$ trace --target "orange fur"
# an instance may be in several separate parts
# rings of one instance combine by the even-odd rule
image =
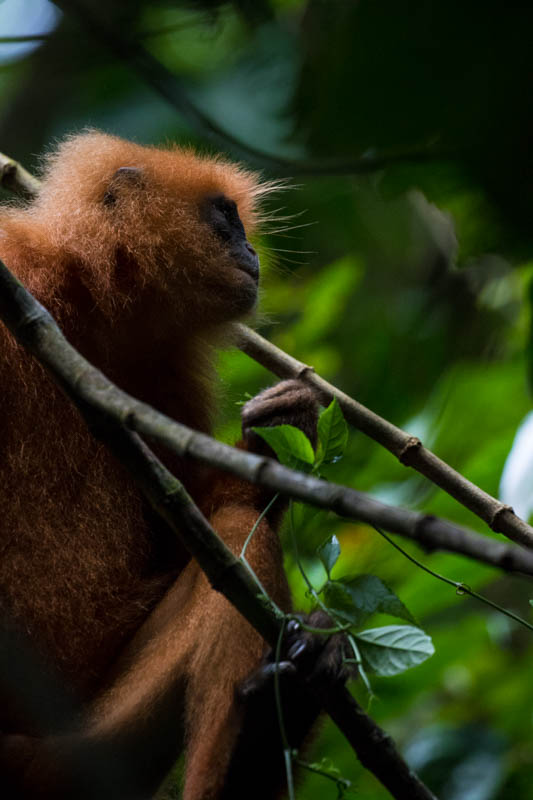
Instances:
[[[0,255],[31,292],[54,313],[68,338],[124,388],[198,429],[209,431],[213,396],[206,339],[216,336],[207,308],[219,302],[211,287],[198,276],[198,270],[223,270],[215,243],[206,242],[205,228],[190,210],[204,194],[220,190],[239,200],[239,212],[250,226],[254,212],[250,199],[255,183],[244,171],[215,160],[202,160],[189,151],[144,148],[96,132],[68,140],[48,160],[43,187],[37,200],[27,209],[2,211]],[[101,445],[94,441],[67,400],[42,371],[1,328],[0,384],[3,388],[0,428],[2,480],[6,498],[3,527],[10,541],[3,543],[0,577],[5,595],[17,595],[13,582],[32,587],[26,598],[17,597],[8,613],[25,622],[64,663],[69,675],[82,689],[94,680],[94,664],[113,657],[108,640],[116,650],[146,612],[146,602],[137,578],[150,571],[150,539],[137,491]],[[148,185],[130,193],[117,230],[115,217],[100,202],[115,171],[123,165],[143,167]],[[130,275],[117,276],[117,248],[123,248],[131,266]],[[87,585],[100,587],[91,597],[86,594]],[[72,587],[72,575],[80,576],[76,587]],[[198,306],[198,316],[189,309]]]
[[[129,753],[153,752],[146,783],[153,788],[160,782],[179,749],[180,709],[184,708],[188,758],[185,798],[207,800],[220,793],[243,715],[234,702],[235,687],[258,664],[264,647],[260,639],[224,598],[209,589],[205,578],[183,550],[152,517],[127,474],[91,436],[75,409],[43,371],[0,325],[0,472],[3,497],[0,588],[4,619],[27,636],[42,662],[57,671],[66,688],[84,707],[90,741],[136,740]],[[205,196],[221,193],[234,200],[247,233],[254,229],[261,188],[254,175],[216,158],[203,158],[188,150],[144,147],[94,131],[68,139],[47,159],[41,192],[29,206],[0,211],[0,256],[28,288],[53,313],[71,342],[124,389],[194,428],[210,432],[214,386],[211,364],[214,344],[227,339],[232,321],[250,310],[250,278],[235,267],[229,254],[201,219],[197,209]],[[238,552],[265,499],[259,489],[163,455],[164,460],[188,488],[229,545]],[[281,606],[290,604],[277,539],[271,527],[264,521],[251,544],[248,558]],[[28,708],[0,684],[0,729],[9,734],[44,734],[36,709]],[[25,797],[46,796],[39,763],[51,758],[45,754],[30,767]],[[120,167],[139,168],[138,178],[119,177]],[[111,188],[118,201],[110,208],[104,201]],[[71,796],[56,788],[53,797]]]

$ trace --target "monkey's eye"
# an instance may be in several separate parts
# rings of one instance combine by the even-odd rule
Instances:
[[[203,220],[209,223],[217,236],[224,241],[228,241],[234,239],[245,238],[245,231],[239,216],[236,203],[225,195],[221,194],[206,197],[202,205],[201,212],[201,216]]]
[[[238,213],[237,206],[235,202],[224,195],[219,195],[208,199],[211,204],[212,214],[216,217],[222,216],[231,226],[241,223]]]

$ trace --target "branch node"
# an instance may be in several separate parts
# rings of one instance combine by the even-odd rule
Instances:
[[[305,378],[308,373],[315,374],[315,368],[310,365],[301,364],[303,365],[299,366],[295,375],[295,378],[299,379],[301,378]]]
[[[496,532],[500,532],[499,527],[499,520],[502,514],[509,512],[514,515],[515,514],[514,509],[510,505],[502,503],[498,503],[495,508],[488,522],[489,526],[492,530]]]
[[[343,501],[344,497],[344,492],[342,491],[342,487],[337,487],[330,495],[329,506],[333,511],[341,516],[343,516],[344,505]]]
[[[124,427],[130,430],[135,432],[136,428],[136,414],[134,410],[129,409],[126,413],[122,420]]]
[[[1,165],[0,182],[3,183],[15,177],[17,169],[16,163],[12,161],[8,161]]]
[[[404,441],[401,448],[397,453],[397,457],[402,464],[409,466],[409,458],[411,451],[420,449],[422,447],[422,443],[418,437],[412,436],[408,436]]]
[[[413,530],[413,536],[419,546],[428,554],[434,552],[440,548],[431,540],[431,537],[426,537],[426,526],[437,520],[437,516],[430,514],[421,514],[415,524]]]
[[[261,484],[261,475],[265,468],[269,467],[269,461],[272,460],[265,457],[261,457],[260,455],[259,460],[254,468],[252,473],[249,479],[252,483],[257,484],[255,483]]]
[[[190,445],[194,443],[195,438],[195,433],[192,429],[183,435],[180,442],[181,448],[181,455],[187,455],[189,452]]]

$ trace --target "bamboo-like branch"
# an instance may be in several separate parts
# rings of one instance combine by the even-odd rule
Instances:
[[[98,400],[101,413],[112,417],[130,429],[172,450],[180,457],[189,456],[282,494],[324,509],[332,510],[341,516],[375,525],[419,541],[425,547],[459,551],[494,565],[531,574],[532,553],[507,546],[498,550],[499,544],[442,520],[436,521],[429,516],[383,504],[361,492],[288,469],[272,459],[230,447],[175,421],[114,387],[73,349],[65,349],[64,338],[50,316],[23,288],[0,261],[0,315],[16,336],[24,338],[26,344],[71,396],[94,405]],[[13,306],[8,293],[14,291],[19,286],[19,301],[28,303],[27,318],[13,317]],[[33,337],[27,334],[35,323],[49,332],[38,340],[38,351],[34,350]],[[71,387],[73,374],[77,376],[75,387]]]
[[[533,555],[503,543],[491,540],[478,534],[433,516],[385,505],[361,493],[354,493],[359,495],[361,502],[358,509],[352,504],[352,515],[354,519],[378,526],[412,539],[428,550],[445,550],[466,556],[506,570],[533,574]],[[307,381],[324,393],[326,399],[336,395],[348,420],[357,427],[364,430],[360,422],[361,415],[370,414],[371,421],[379,418],[315,374],[311,368],[288,355],[245,326],[240,325],[241,349],[280,377],[298,377]],[[9,170],[9,188],[25,194],[35,193],[38,189],[40,182],[12,159],[0,155],[0,161],[15,166]],[[391,426],[395,434],[393,444],[398,436],[412,438]],[[383,420],[385,426],[391,425]],[[381,432],[386,433],[386,426]]]
[[[175,429],[169,444],[182,453],[193,452],[192,443],[198,434],[172,421],[122,392],[70,345],[51,316],[0,262],[0,316],[13,334],[48,370],[81,411],[92,432],[102,440],[131,473],[152,505],[181,539],[207,575],[213,587],[224,594],[274,648],[283,623],[259,600],[257,585],[241,561],[236,558],[216,534],[181,484],[164,466],[131,428],[145,417],[157,440],[163,431]],[[311,676],[305,680],[305,685],[318,699],[351,744],[363,765],[370,770],[397,800],[435,800],[434,796],[404,761],[391,738],[364,711],[343,685],[324,686],[322,679]],[[270,460],[255,457],[257,467]],[[210,442],[209,437],[203,436],[203,448]],[[224,450],[237,453],[232,447]]]
[[[314,388],[327,403],[336,396],[347,420],[358,429],[387,449],[405,465],[415,469],[449,494],[487,523],[491,529],[528,548],[533,548],[533,528],[515,514],[512,508],[496,499],[465,478],[424,446],[419,439],[405,432],[356,401],[316,374],[312,366],[307,365],[287,354],[247,327],[240,324],[240,347],[244,352],[281,378],[298,377]]]
[[[401,534],[416,541],[428,550],[447,550],[465,555],[504,569],[532,574],[533,558],[516,549],[504,544],[483,538],[472,532],[443,520],[416,512],[390,507],[361,494],[361,507],[358,514],[352,509],[355,519],[383,527],[392,532]],[[277,348],[251,329],[240,324],[241,349],[280,377],[299,377],[307,381],[324,394],[325,398],[337,397],[348,421],[375,438],[394,453],[398,440],[403,444],[406,440],[412,444],[412,438],[365,408],[314,373],[313,368],[303,364]],[[36,194],[40,185],[40,181],[12,159],[0,153],[1,182],[5,187],[29,196]],[[469,486],[473,486],[441,461],[447,470]],[[392,431],[391,447],[383,441],[388,431]],[[370,426],[364,426],[364,420],[368,414]],[[486,495],[494,504],[498,502]],[[507,507],[497,504],[498,509]]]
[[[99,397],[103,414],[109,414],[129,428],[172,450],[181,457],[189,456],[280,493],[318,507],[334,511],[341,516],[378,526],[418,541],[425,547],[458,551],[494,565],[531,574],[532,554],[527,551],[494,542],[443,520],[437,520],[426,515],[386,505],[362,493],[339,484],[331,483],[287,468],[270,458],[230,447],[169,418],[147,405],[136,400],[112,385],[71,348],[70,357],[66,357],[61,335],[58,328],[56,336],[48,335],[44,343],[39,339],[39,360],[49,368],[58,382],[67,390],[74,370],[77,376],[74,397],[78,395],[82,400],[87,396],[93,405]],[[11,306],[0,295],[0,315],[17,336],[24,336],[24,328],[35,323],[35,301],[26,293],[31,300],[31,314],[21,329],[18,322],[14,331]],[[0,262],[0,289],[13,289],[15,279]],[[69,358],[76,358],[72,365]]]
[[[335,395],[349,422],[388,449],[406,465],[412,466],[446,491],[479,516],[494,530],[521,544],[532,547],[533,529],[515,515],[509,507],[499,502],[467,480],[428,450],[416,439],[375,414],[317,375],[311,367],[290,356],[244,325],[239,325],[240,347],[244,352],[280,377],[298,377],[316,388],[328,402]],[[427,550],[446,550],[464,555],[506,570],[532,574],[533,557],[519,549],[487,538],[434,516],[392,507],[380,503],[361,493],[354,492],[361,500],[358,510],[352,502],[351,516],[355,519],[382,527],[416,541]],[[27,195],[36,194],[40,181],[11,159],[0,154],[0,159],[13,166],[9,170],[9,188]]]

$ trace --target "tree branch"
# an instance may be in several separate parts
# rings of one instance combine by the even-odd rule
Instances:
[[[290,356],[244,325],[239,325],[240,348],[252,358],[281,378],[298,377],[316,388],[327,403],[334,396],[338,399],[345,416],[350,423],[387,448],[405,464],[416,469],[442,488],[483,519],[493,529],[530,548],[533,529],[515,515],[509,507],[499,502],[467,480],[428,450],[415,439],[372,412],[317,375],[313,368]],[[444,550],[478,560],[505,570],[533,574],[533,554],[486,537],[445,520],[421,513],[382,504],[363,493],[353,491],[351,515],[354,519],[381,527],[416,541],[427,551]],[[41,183],[18,163],[0,153],[0,169],[3,159],[9,166],[7,187],[26,195],[36,194]],[[356,494],[360,499],[357,509],[353,501]],[[520,538],[525,529],[525,542]]]
[[[287,354],[247,327],[240,324],[240,348],[251,357],[281,378],[298,377],[317,390],[326,403],[336,397],[347,420],[358,429],[390,451],[403,464],[415,469],[449,494],[487,523],[491,529],[528,548],[533,548],[533,528],[517,516],[509,506],[497,500],[465,478],[424,446],[419,439],[405,432],[356,401],[316,374],[312,366],[307,365]]]
[[[85,402],[100,408],[101,414],[112,417],[128,428],[172,450],[180,457],[189,456],[280,493],[321,508],[331,510],[342,516],[376,525],[419,541],[425,546],[457,550],[447,540],[449,535],[464,553],[495,565],[530,573],[532,553],[515,548],[499,549],[497,543],[441,520],[435,521],[426,515],[385,505],[358,491],[286,468],[273,459],[233,448],[185,426],[119,390],[68,345],[52,318],[18,282],[0,261],[0,315],[14,334],[36,355],[75,402]],[[20,315],[9,296],[18,290],[18,309],[27,304],[25,317]],[[34,325],[41,331],[39,339],[35,338]]]
[[[172,421],[118,389],[70,345],[51,316],[0,262],[0,316],[18,341],[44,365],[80,410],[94,435],[101,439],[129,470],[157,512],[165,519],[206,573],[213,587],[224,594],[271,645],[275,648],[282,624],[273,611],[258,599],[258,587],[242,562],[236,558],[216,534],[181,484],[164,466],[131,428],[144,419],[158,441],[172,431],[168,444],[182,454],[194,452],[193,440],[201,436],[201,447],[218,444]],[[435,800],[434,796],[401,757],[393,741],[363,710],[343,685],[324,686],[322,680],[310,677],[304,681],[345,735],[361,761],[391,793],[398,800]],[[253,458],[257,471],[266,470],[269,459]],[[236,454],[240,452],[222,445],[224,451]]]

